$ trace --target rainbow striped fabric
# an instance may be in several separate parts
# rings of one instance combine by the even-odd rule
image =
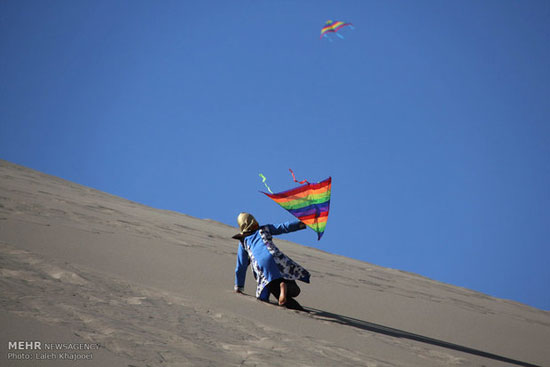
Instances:
[[[318,183],[308,183],[293,189],[278,193],[270,193],[262,192],[296,217],[316,232],[318,236],[318,240],[320,240],[325,230],[329,212],[331,191],[331,176],[329,178]]]
[[[347,23],[340,21],[335,21],[329,20],[325,23],[327,24],[322,28],[320,38],[322,38],[328,32],[336,32],[345,26],[350,26],[353,24],[351,23]]]

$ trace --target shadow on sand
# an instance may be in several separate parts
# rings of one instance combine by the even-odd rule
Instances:
[[[400,338],[404,338],[462,352],[495,360],[520,366],[531,367],[539,367],[539,366],[486,352],[463,346],[439,340],[408,332],[361,320],[308,307],[304,307],[305,311],[314,317],[322,320],[336,323],[390,336]]]

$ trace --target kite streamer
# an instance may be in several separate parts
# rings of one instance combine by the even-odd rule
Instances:
[[[266,187],[268,191],[272,194],[274,193],[272,191],[266,183],[266,177],[262,174],[260,172],[259,176],[263,179],[262,181]]]
[[[300,184],[308,183],[308,184],[310,183],[306,180],[304,180],[300,181],[296,180],[294,173],[291,168],[290,170],[289,168],[290,173],[291,172],[294,182],[296,182]]]
[[[285,191],[277,193],[263,193],[292,214],[316,232],[318,236],[319,241],[323,235],[326,227],[330,206],[331,186],[331,177],[320,182],[312,184],[305,180],[300,182],[295,179],[294,174],[290,169],[295,182],[302,183],[306,182],[304,185]]]

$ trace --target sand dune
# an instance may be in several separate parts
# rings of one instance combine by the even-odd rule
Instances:
[[[256,301],[252,276],[248,274],[245,296],[232,292],[237,244],[231,238],[237,229],[214,221],[195,218],[175,212],[155,209],[0,160],[0,307],[3,311],[0,317],[0,365],[13,366],[396,366],[550,366],[550,313],[515,302],[498,299],[470,290],[441,283],[416,275],[334,255],[278,239],[278,246],[312,273],[312,283],[304,286],[300,301],[309,313],[288,310]],[[95,345],[99,348],[86,351],[62,350],[68,354],[93,355],[91,360],[39,360],[46,350],[14,350],[14,341],[34,341],[72,345]],[[33,360],[13,359],[18,354],[32,354]]]

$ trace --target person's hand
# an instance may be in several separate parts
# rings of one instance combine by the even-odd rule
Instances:
[[[306,224],[300,221],[299,228],[300,229],[304,229],[306,228]]]

